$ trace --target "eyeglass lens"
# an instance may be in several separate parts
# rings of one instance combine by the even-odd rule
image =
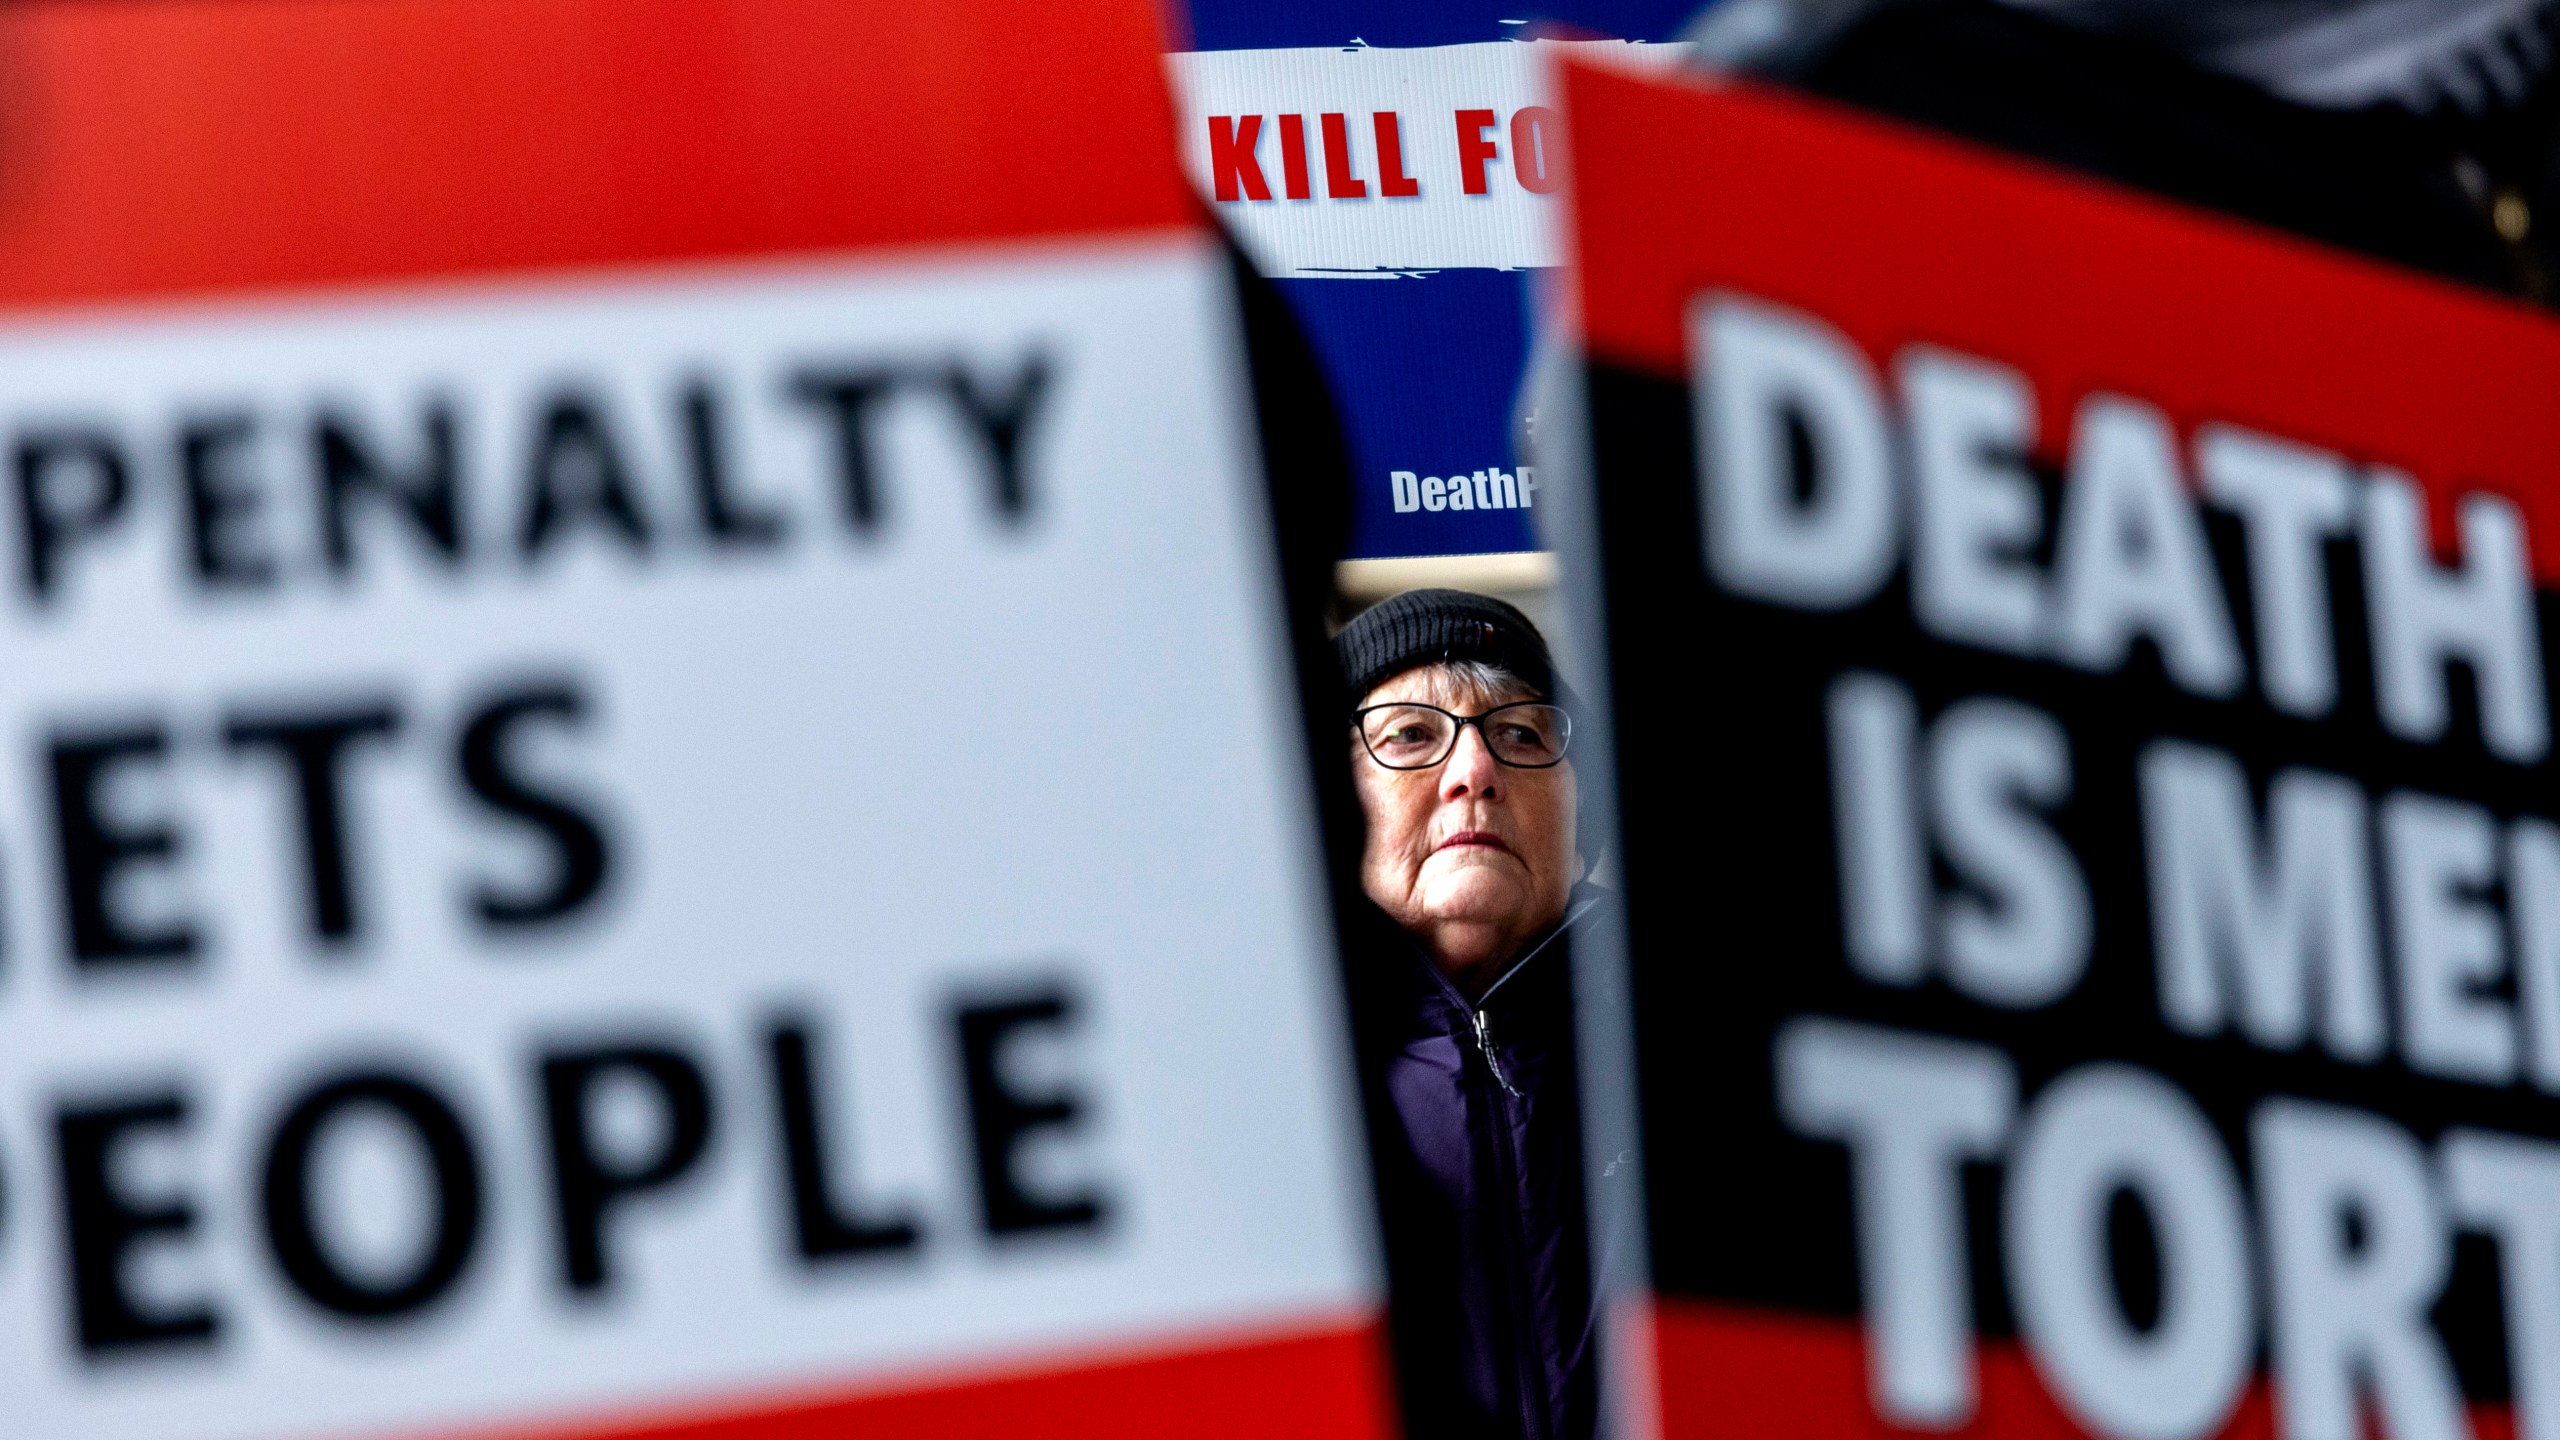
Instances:
[[[1421,769],[1440,763],[1454,747],[1460,718],[1438,708],[1416,704],[1383,706],[1364,712],[1360,718],[1363,738],[1371,755],[1381,764],[1395,769]],[[1538,703],[1521,703],[1489,711],[1476,722],[1489,750],[1501,763],[1524,768],[1542,768],[1560,761],[1570,734],[1569,719],[1559,707]]]

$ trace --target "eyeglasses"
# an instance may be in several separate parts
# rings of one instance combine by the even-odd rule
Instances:
[[[1570,717],[1561,707],[1541,702],[1521,702],[1499,706],[1475,716],[1464,716],[1433,706],[1407,701],[1366,707],[1354,713],[1353,721],[1370,756],[1384,768],[1421,771],[1441,764],[1454,749],[1459,731],[1474,725],[1491,754],[1499,763],[1516,768],[1549,768],[1563,760],[1572,730]]]

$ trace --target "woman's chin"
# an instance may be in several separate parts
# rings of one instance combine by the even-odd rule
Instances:
[[[1516,916],[1527,898],[1527,887],[1517,878],[1490,867],[1470,865],[1425,885],[1422,910],[1432,919],[1444,923],[1504,924]]]

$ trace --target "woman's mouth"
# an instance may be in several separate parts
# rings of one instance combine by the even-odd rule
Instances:
[[[1442,841],[1435,850],[1443,850],[1463,846],[1482,847],[1506,851],[1511,848],[1501,837],[1490,831],[1470,830],[1454,833]]]

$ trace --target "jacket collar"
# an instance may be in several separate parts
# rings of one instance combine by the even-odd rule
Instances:
[[[1467,1016],[1492,1006],[1498,997],[1523,989],[1522,978],[1544,954],[1563,948],[1557,943],[1594,913],[1609,893],[1587,884],[1577,884],[1569,896],[1566,914],[1510,964],[1478,1000],[1472,1002],[1432,961],[1419,942],[1408,945],[1413,960],[1446,1003]]]

